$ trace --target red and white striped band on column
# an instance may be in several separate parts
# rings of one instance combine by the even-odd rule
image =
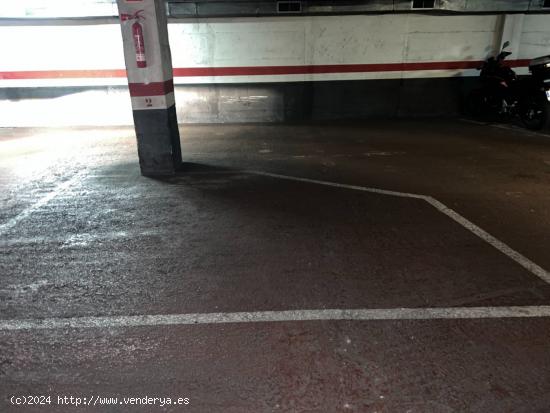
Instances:
[[[132,106],[134,110],[163,109],[167,109],[175,104],[173,78],[165,81],[146,83],[129,83],[129,90],[132,102]]]

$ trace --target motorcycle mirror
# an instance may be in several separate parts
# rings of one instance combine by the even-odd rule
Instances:
[[[505,41],[503,44],[502,48],[503,50],[510,46],[510,42],[509,41]]]

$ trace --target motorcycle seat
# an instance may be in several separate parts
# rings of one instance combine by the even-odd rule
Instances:
[[[530,67],[536,66],[540,66],[550,64],[550,55],[546,55],[548,56],[542,56],[531,60],[529,64]]]

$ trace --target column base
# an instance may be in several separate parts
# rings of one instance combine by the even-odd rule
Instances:
[[[159,176],[174,175],[181,165],[182,159],[180,140],[175,105],[165,109],[134,110],[133,114],[137,140],[140,167],[142,175],[147,176]]]

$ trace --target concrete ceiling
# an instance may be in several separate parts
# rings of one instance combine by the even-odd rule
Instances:
[[[287,3],[287,1],[264,0],[168,0],[170,15],[174,17],[207,17],[230,16],[254,16],[286,14],[279,11],[277,3]],[[413,11],[411,0],[304,0],[296,2],[301,4],[300,11],[288,14],[331,14],[409,12]],[[543,8],[544,0],[435,0],[434,12],[460,13],[528,12],[549,12],[550,8]],[[425,12],[433,12],[429,10],[421,10]]]

